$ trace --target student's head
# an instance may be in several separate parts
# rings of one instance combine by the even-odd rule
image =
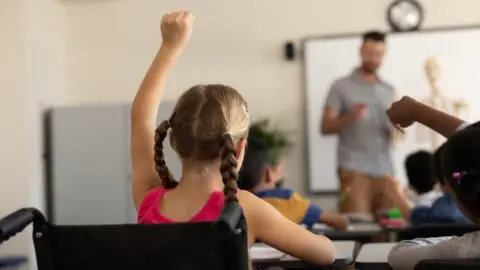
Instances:
[[[442,154],[442,171],[448,185],[452,190],[461,211],[473,221],[478,223],[480,219],[480,127],[475,126],[471,126],[455,133],[447,142],[444,150]]]
[[[405,160],[405,168],[410,187],[419,195],[427,193],[433,190],[437,181],[434,174],[433,161],[433,157],[431,153],[426,151],[417,151],[407,156]]]
[[[285,153],[289,148],[291,143],[283,132],[271,128],[268,121],[261,121],[251,125],[249,138],[242,169],[240,171],[240,177],[239,186],[243,189],[255,192],[260,190],[273,188],[283,179],[284,173],[284,157]]]
[[[385,41],[386,43],[386,36],[384,33],[377,31],[370,31],[363,34],[362,39],[362,44],[360,52],[361,56],[362,64],[362,68],[364,72],[369,73],[375,73],[382,63],[386,48]]]
[[[266,188],[273,188],[277,180],[281,178],[281,172],[277,173],[276,166],[270,166],[268,159],[268,150],[265,144],[260,140],[250,135],[248,142],[243,164],[239,174],[239,187],[242,189],[254,192]]]
[[[448,186],[443,175],[442,166],[442,153],[445,147],[445,143],[436,149],[436,150],[433,155],[433,163],[434,173],[435,177],[439,184],[440,188],[443,192],[447,192],[450,190]]]
[[[177,153],[182,161],[183,171],[196,172],[200,174],[205,174],[207,170],[219,167],[227,200],[237,200],[236,196],[238,171],[242,163],[249,127],[249,117],[247,111],[247,104],[240,94],[233,88],[222,85],[198,85],[191,88],[180,97],[169,119],[162,122],[158,127],[155,134],[155,157],[156,168],[165,188],[174,188],[177,183],[170,172],[164,159],[163,150],[163,142],[170,130],[169,140],[172,147]]]

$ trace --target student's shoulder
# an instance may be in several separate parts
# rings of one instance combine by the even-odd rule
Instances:
[[[156,211],[155,205],[156,206],[157,206],[161,197],[165,194],[165,189],[161,188],[154,188],[150,190],[149,190],[144,197],[139,207],[138,212],[138,220],[140,221],[147,214],[152,211]]]
[[[295,194],[295,192],[289,189],[283,188],[276,188],[272,189],[268,189],[257,192],[255,195],[261,198],[275,198],[288,200],[289,199]]]
[[[449,206],[454,205],[455,205],[455,202],[453,196],[450,194],[442,194],[433,202],[432,207],[432,208]]]
[[[334,80],[331,84],[331,89],[336,91],[340,91],[346,87],[346,86],[350,85],[351,81],[351,76],[345,76],[338,78]]]
[[[237,194],[240,204],[246,216],[260,213],[260,216],[264,214],[266,212],[270,211],[274,208],[268,203],[254,194],[248,191],[242,190],[240,190]]]

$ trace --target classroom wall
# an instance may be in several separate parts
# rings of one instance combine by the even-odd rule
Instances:
[[[303,167],[304,162],[303,141],[301,61],[288,62],[282,61],[282,44],[288,40],[297,40],[308,35],[358,32],[371,28],[388,29],[384,20],[385,9],[389,2],[384,0],[339,0],[335,1],[307,0],[298,1],[284,0],[241,1],[193,0],[160,1],[154,0],[115,0],[93,1],[69,0],[1,0],[0,5],[0,31],[2,38],[0,49],[0,102],[2,130],[0,173],[0,216],[22,206],[31,205],[43,208],[41,168],[41,145],[38,115],[43,108],[53,105],[99,103],[117,103],[130,101],[160,42],[159,19],[162,14],[174,9],[192,9],[198,16],[191,44],[170,76],[166,98],[174,99],[187,87],[197,83],[225,83],[237,87],[249,101],[251,114],[257,117],[267,116],[282,122],[282,127],[291,131],[298,143],[289,157],[287,185],[301,191],[305,191]],[[479,0],[423,0],[422,2],[427,10],[425,27],[433,27],[478,24],[480,20],[476,12],[480,7]],[[0,255],[25,251],[31,242],[29,233],[25,233],[0,247]],[[314,198],[328,208],[334,204],[334,199]]]
[[[42,163],[41,123],[40,112],[45,107],[66,102],[68,93],[65,89],[66,72],[65,68],[66,38],[66,15],[63,5],[55,0],[2,0],[0,6],[0,32],[2,36],[0,55],[0,100],[2,132],[2,139],[0,145],[2,152],[0,163],[0,217],[16,209],[27,206],[33,206],[42,210],[44,206]],[[33,251],[30,233],[23,233],[17,237],[13,238],[0,247],[0,255],[29,253],[33,257]],[[35,264],[30,264],[33,270]]]
[[[297,1],[285,0],[247,0],[241,1],[197,0],[158,1],[154,0],[117,0],[113,1],[66,1],[69,22],[68,51],[68,88],[76,103],[122,102],[131,100],[160,42],[159,21],[164,13],[177,9],[190,9],[197,15],[191,43],[170,76],[165,95],[165,99],[174,99],[189,86],[199,83],[225,83],[236,87],[248,100],[250,113],[256,117],[269,117],[281,123],[283,129],[291,130],[297,144],[291,153],[287,167],[288,172],[287,185],[302,192],[306,191],[304,176],[303,129],[302,100],[303,96],[301,66],[301,61],[287,62],[282,59],[282,45],[288,40],[297,41],[306,36],[358,32],[373,28],[388,29],[385,19],[385,10],[391,1],[379,0],[338,0],[334,1],[308,0]],[[425,27],[437,27],[478,24],[480,20],[476,11],[480,6],[480,0],[425,0],[421,1],[426,10]],[[331,198],[314,198],[328,208],[334,206],[335,200]]]

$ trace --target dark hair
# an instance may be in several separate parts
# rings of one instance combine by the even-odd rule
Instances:
[[[449,185],[462,205],[473,214],[480,218],[480,131],[480,127],[476,126],[471,126],[459,131],[448,139],[442,157],[442,168],[443,174]]]
[[[404,163],[407,177],[409,184],[414,190],[419,195],[432,191],[436,183],[433,166],[433,157],[431,153],[423,150],[409,154],[406,158]]]
[[[443,185],[445,184],[445,180],[443,175],[442,166],[442,153],[445,147],[445,143],[443,144],[437,148],[433,155],[433,162],[434,174],[438,182]]]
[[[258,139],[254,137],[250,136],[248,140],[247,148],[245,154],[242,167],[240,171],[238,184],[240,189],[251,191],[261,183],[265,170],[268,165],[268,150],[266,146]]]
[[[246,138],[249,130],[249,117],[247,111],[247,103],[235,89],[222,85],[198,85],[191,88],[183,94],[178,101],[169,120],[164,120],[157,128],[155,134],[155,156],[156,170],[162,181],[163,187],[167,189],[174,188],[178,183],[170,172],[165,161],[163,151],[163,142],[170,130],[170,143],[179,156],[184,161],[199,162],[212,161],[218,158],[221,159],[220,171],[224,185],[225,201],[239,201],[236,196],[238,179],[235,140]]]
[[[386,40],[386,34],[382,32],[378,31],[369,31],[365,33],[362,36],[363,43],[367,42],[368,41],[381,42],[385,42]]]

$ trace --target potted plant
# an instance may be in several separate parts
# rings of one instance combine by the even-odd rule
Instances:
[[[268,150],[268,161],[269,165],[273,166],[278,165],[290,149],[292,147],[293,143],[289,136],[288,132],[281,130],[276,127],[272,126],[269,119],[262,119],[251,124],[249,132],[249,136],[253,137],[261,141],[265,145]],[[282,181],[279,181],[278,185],[282,185]]]

